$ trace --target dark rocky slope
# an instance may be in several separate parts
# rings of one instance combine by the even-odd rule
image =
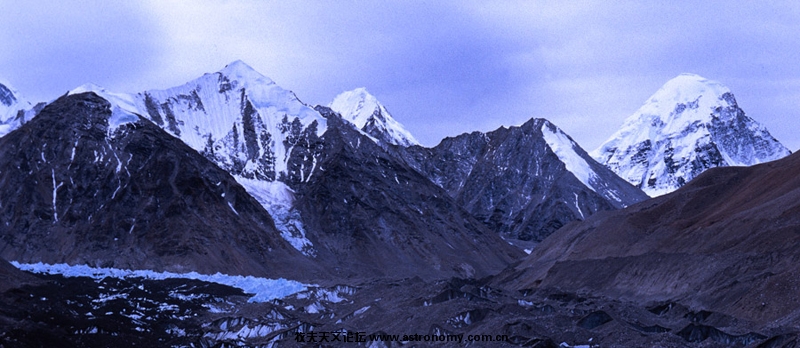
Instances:
[[[536,241],[540,241],[568,222],[583,219],[599,211],[617,209],[647,199],[646,195],[595,161],[559,129],[545,119],[532,119],[520,126],[507,128],[502,127],[489,133],[473,132],[444,140],[433,149],[416,146],[405,149],[397,149],[401,156],[413,167],[445,190],[461,206],[491,229],[509,238]],[[561,159],[554,149],[559,145],[586,164],[594,177],[590,183],[582,182]],[[549,144],[544,132],[559,135],[565,142],[560,144]]]
[[[6,291],[6,290],[20,287],[25,284],[30,283],[36,283],[37,279],[29,274],[18,269],[5,260],[0,258],[0,292]]]
[[[107,101],[91,93],[62,97],[46,107],[37,117],[0,140],[0,219],[0,257],[23,262],[74,263],[108,267],[276,276],[291,276],[295,279],[313,279],[320,275],[319,270],[281,238],[267,212],[227,173],[214,165],[196,152],[149,121],[110,107]]]
[[[495,273],[522,256],[521,252],[507,243],[475,220],[449,197],[446,192],[391,155],[327,108],[318,107],[328,120],[328,129],[321,139],[321,150],[317,156],[315,169],[302,185],[295,184],[298,188],[296,205],[301,213],[310,239],[319,251],[317,259],[337,265],[338,275],[345,277],[407,277],[420,276],[427,279],[455,276],[480,277]],[[291,158],[297,157],[295,152],[309,152],[301,146],[296,146]]]
[[[765,332],[800,332],[800,298],[797,291],[800,286],[797,264],[800,259],[800,171],[800,155],[795,154],[783,159],[751,167],[734,167],[710,169],[677,191],[621,210],[598,214],[582,222],[568,225],[543,242],[522,264],[498,277],[494,283],[514,288],[554,288],[588,293],[647,304],[671,303],[736,318],[734,327]]]

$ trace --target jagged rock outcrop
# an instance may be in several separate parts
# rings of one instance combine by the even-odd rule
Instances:
[[[645,199],[644,194],[592,159],[583,149],[556,126],[544,119],[532,119],[519,127],[501,128],[488,133],[475,132],[445,139],[434,148],[413,147],[398,150],[401,156],[413,167],[445,190],[457,203],[490,228],[506,237],[528,241],[540,241],[567,223],[585,218],[599,211],[621,208]]]

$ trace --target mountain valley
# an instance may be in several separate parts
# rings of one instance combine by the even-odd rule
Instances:
[[[550,120],[535,117],[520,125],[447,137],[434,147],[425,147],[364,87],[342,93],[326,106],[304,104],[295,94],[238,60],[221,70],[172,88],[123,94],[87,83],[48,103],[30,104],[9,86],[0,89],[0,239],[0,347],[113,345],[189,347],[398,346],[661,347],[792,347],[800,342],[796,275],[800,160],[743,112],[726,86],[688,73],[669,81],[607,142],[590,154]],[[394,341],[318,342],[324,332],[326,339],[379,335]]]

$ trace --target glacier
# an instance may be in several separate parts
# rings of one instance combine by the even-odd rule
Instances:
[[[111,268],[92,267],[85,265],[51,264],[41,263],[20,263],[16,261],[8,261],[20,270],[43,274],[55,274],[67,277],[89,277],[95,279],[102,279],[107,277],[120,278],[142,278],[158,280],[178,278],[185,279],[192,279],[225,285],[241,289],[248,294],[253,294],[247,302],[266,302],[279,298],[283,298],[308,289],[311,285],[281,278],[277,279],[262,278],[250,276],[229,275],[218,273],[210,275],[194,272],[184,273],[158,272],[150,270],[134,270]]]

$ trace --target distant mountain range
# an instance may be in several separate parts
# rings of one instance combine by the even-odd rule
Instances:
[[[546,119],[531,119],[521,125],[446,138],[432,148],[423,147],[364,87],[342,93],[326,106],[311,106],[239,60],[223,68],[176,87],[124,95],[88,83],[49,103],[31,104],[4,83],[0,89],[0,345],[16,346],[57,344],[64,336],[71,345],[107,345],[121,337],[133,345],[252,345],[291,344],[295,335],[316,330],[383,332],[390,329],[439,335],[484,331],[505,334],[508,344],[541,347],[602,343],[625,346],[674,346],[711,339],[722,345],[797,341],[797,304],[793,295],[796,228],[797,156],[790,154],[767,130],[745,115],[727,87],[688,73],[669,81],[591,156],[560,128]],[[97,279],[32,276],[3,261],[64,263],[86,268],[128,269],[289,278],[307,283],[307,290],[263,304],[251,304],[239,289],[198,280]]]
[[[65,102],[75,107],[59,107],[60,117],[79,122],[72,114],[103,113],[96,122],[107,125],[107,139],[115,139],[116,130],[140,129],[139,124],[151,122],[227,173],[263,208],[265,225],[301,254],[320,263],[327,257],[355,265],[362,261],[358,253],[341,253],[344,241],[367,241],[396,248],[409,240],[425,241],[426,245],[451,245],[456,242],[427,240],[456,231],[459,237],[485,229],[527,250],[570,221],[582,220],[599,211],[619,209],[648,198],[635,185],[652,194],[672,190],[707,168],[723,165],[757,163],[789,153],[767,131],[743,114],[727,88],[694,75],[682,75],[669,82],[605,144],[594,152],[599,164],[555,124],[543,119],[532,119],[521,126],[449,137],[433,148],[423,148],[377,99],[362,88],[340,94],[326,107],[305,105],[293,94],[239,60],[218,71],[174,88],[130,94],[113,93],[89,83],[69,93],[84,99],[88,91],[109,102],[108,110],[96,111],[81,110],[88,102]],[[90,205],[109,209],[118,192],[141,180],[123,179],[118,172],[134,158],[134,153],[117,153],[116,148],[101,143],[93,152],[96,159],[75,159],[75,155],[89,151],[75,129],[76,125],[65,125],[60,132],[72,132],[44,139],[17,140],[5,151],[17,153],[23,149],[42,149],[42,155],[56,148],[73,148],[41,163],[51,165],[57,161],[117,164],[114,175],[85,178],[86,186],[117,186],[110,198],[96,195]],[[68,163],[67,168],[51,167],[51,180],[35,179],[34,183],[53,186],[49,192],[41,188],[35,202],[55,201],[47,215],[56,220],[60,197],[84,198],[65,184],[68,177],[74,182],[79,176]],[[22,126],[36,111],[4,86],[3,103],[17,114],[5,126],[10,130]],[[497,246],[479,252],[500,255],[496,267],[513,259],[512,252]],[[122,210],[119,226],[135,227],[136,213]],[[6,246],[4,256],[14,259],[24,255],[31,261],[38,257]],[[458,261],[448,267],[458,273],[477,266]],[[6,235],[8,245],[35,247],[36,243],[17,240]],[[353,212],[367,202],[372,212],[357,216]],[[26,222],[29,236],[46,231]],[[427,260],[416,253],[436,254],[421,248],[408,260]],[[339,205],[342,209],[339,217],[325,217]],[[162,155],[174,151],[176,146],[154,151]],[[499,239],[485,242],[494,245],[507,245]],[[346,236],[362,230],[366,237]],[[51,260],[66,261],[63,252]],[[181,215],[195,208],[187,203]],[[349,176],[349,184],[334,183]],[[17,226],[12,235],[27,230]],[[428,260],[437,271],[439,262]],[[431,212],[448,205],[447,211]],[[8,211],[9,219],[20,214]],[[75,210],[67,203],[65,211]],[[375,198],[366,199],[374,190]],[[378,262],[374,271],[381,273]]]
[[[432,278],[456,275],[479,278],[501,269],[523,254],[476,221],[439,188],[378,145],[377,139],[323,106],[317,111],[241,62],[234,62],[218,73],[206,75],[181,87],[130,95],[114,93],[92,85],[79,87],[45,107],[37,116],[0,140],[6,144],[0,189],[9,191],[0,211],[8,222],[0,228],[0,254],[9,260],[81,263],[97,266],[176,271],[191,270],[321,280],[332,277],[417,276]],[[380,122],[392,120],[387,112]]]

